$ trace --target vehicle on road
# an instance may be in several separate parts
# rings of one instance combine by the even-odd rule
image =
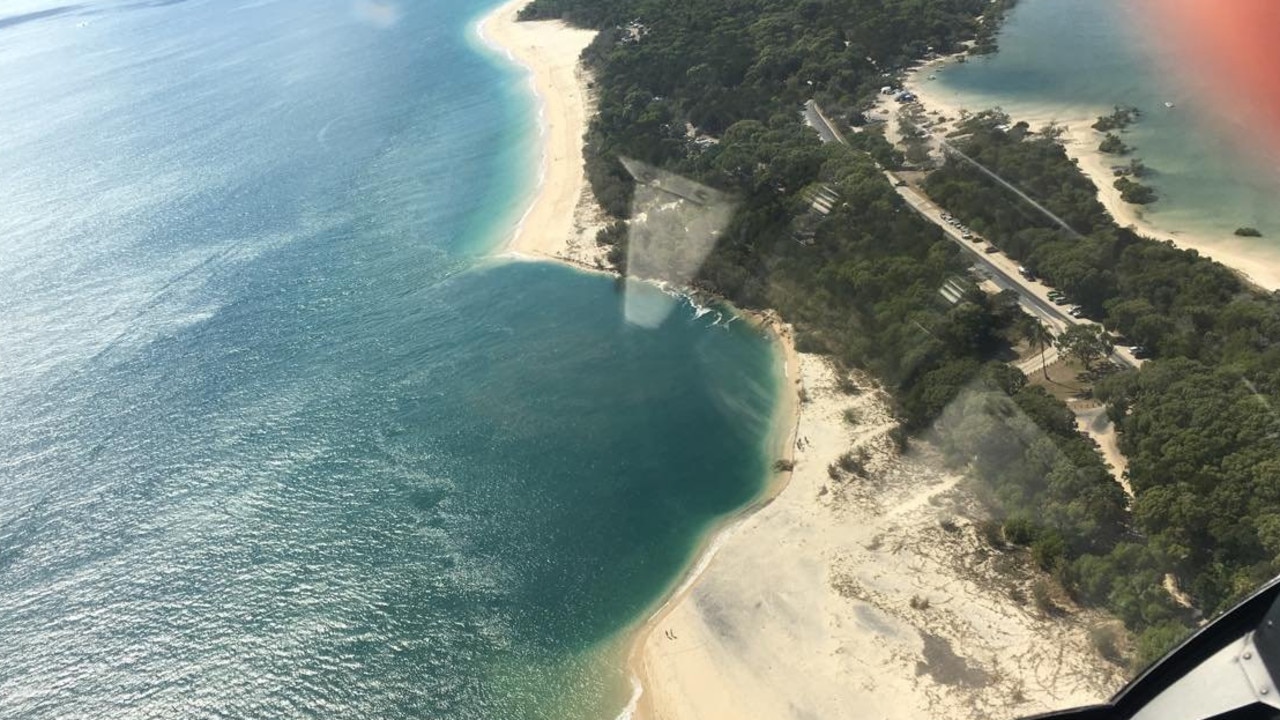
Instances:
[[[1138,359],[1147,359],[1150,357],[1150,353],[1149,349],[1141,345],[1135,345],[1130,348],[1130,351],[1133,356]]]
[[[989,245],[984,248],[984,252],[990,254],[996,253],[1000,251],[995,245]]]

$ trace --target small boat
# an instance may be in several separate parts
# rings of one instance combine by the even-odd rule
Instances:
[[[1164,106],[1169,109],[1175,108],[1175,104],[1171,101],[1164,101]]]

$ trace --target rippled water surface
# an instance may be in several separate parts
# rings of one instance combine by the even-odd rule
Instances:
[[[629,693],[622,660],[626,634],[676,577],[707,526],[750,500],[759,489],[775,386],[775,359],[766,343],[744,324],[683,304],[655,331],[626,325],[614,281],[545,264],[499,263],[479,257],[517,213],[531,181],[533,122],[522,76],[476,48],[467,28],[485,5],[454,0],[426,5],[319,0],[5,3],[0,22],[0,419],[0,718],[611,718]]]

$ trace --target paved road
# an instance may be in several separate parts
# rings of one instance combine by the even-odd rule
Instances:
[[[1052,288],[1036,281],[1028,280],[1018,273],[1018,263],[1000,252],[986,253],[987,244],[978,240],[965,240],[960,232],[942,219],[943,209],[933,202],[920,190],[904,183],[894,172],[883,170],[885,175],[898,193],[917,213],[940,227],[946,236],[962,248],[980,271],[1002,289],[1011,289],[1018,293],[1019,305],[1030,314],[1042,320],[1055,336],[1074,324],[1096,324],[1091,321],[1074,319],[1061,307],[1054,304],[1047,295]],[[844,141],[813,100],[806,102],[803,113],[806,123],[815,129],[823,142]],[[1118,364],[1137,368],[1143,361],[1134,358],[1129,348],[1117,348],[1111,359]]]
[[[844,141],[843,139],[818,108],[815,101],[810,100],[805,103],[803,113],[806,124],[817,131],[822,142]]]

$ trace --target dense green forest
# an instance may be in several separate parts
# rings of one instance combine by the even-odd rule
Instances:
[[[992,37],[999,14],[1012,0],[844,0],[838,2],[765,0],[711,0],[695,3],[672,0],[536,0],[522,11],[521,19],[558,18],[602,31],[584,56],[597,77],[598,113],[589,127],[586,150],[589,182],[605,209],[617,217],[627,216],[632,182],[616,158],[623,155],[663,168],[682,161],[691,150],[687,122],[699,132],[719,136],[735,122],[746,120],[768,121],[781,112],[796,124],[795,109],[812,97],[831,110],[847,115],[898,71],[931,52],[956,52],[964,41]]]
[[[956,148],[1052,211],[1043,214],[965,162],[947,162],[926,181],[930,196],[1134,344],[1143,344],[1158,358],[1097,388],[1120,432],[1137,498],[1132,509],[1067,407],[1000,360],[1012,342],[1035,334],[1011,297],[981,293],[966,281],[968,265],[937,228],[908,209],[876,165],[894,166],[903,157],[872,129],[850,135],[851,145],[822,145],[800,120],[801,103],[814,98],[836,119],[859,125],[868,102],[908,64],[933,52],[954,52],[969,40],[988,50],[1001,15],[1012,1],[966,0],[716,0],[694,4],[663,0],[534,0],[523,18],[561,17],[602,31],[583,55],[593,71],[599,109],[587,135],[588,178],[597,197],[612,216],[627,219],[636,184],[619,159],[632,158],[707,185],[734,199],[734,210],[693,283],[745,307],[773,307],[796,326],[800,349],[823,352],[876,374],[894,395],[902,425],[898,440],[929,431],[952,463],[968,468],[1005,515],[1004,538],[1030,546],[1035,559],[1081,601],[1109,607],[1137,633],[1140,659],[1148,659],[1183,631],[1191,617],[1162,587],[1170,570],[1203,611],[1216,612],[1280,569],[1280,484],[1269,473],[1280,468],[1280,448],[1271,425],[1280,390],[1280,302],[1251,289],[1224,267],[1116,225],[1097,200],[1097,190],[1066,156],[1052,129],[1038,133],[993,111],[968,119]],[[628,232],[621,222],[601,233],[615,263],[625,262]],[[839,198],[827,212],[815,212],[810,201],[817,189]],[[965,291],[957,302],[944,301],[938,289],[953,283]]]
[[[1150,349],[1158,359],[1103,381],[1097,391],[1117,425],[1135,495],[1132,535],[1109,553],[1083,555],[1063,566],[1061,574],[1085,599],[1108,604],[1132,626],[1167,635],[1178,613],[1152,585],[1161,569],[1170,569],[1203,610],[1217,613],[1280,570],[1280,429],[1276,409],[1280,396],[1280,298],[1251,287],[1221,264],[1116,226],[1095,198],[1094,189],[1054,139],[1054,133],[1003,132],[999,116],[988,116],[970,121],[955,148],[1031,196],[1058,219],[1035,210],[965,162],[949,162],[926,181],[929,194],[1001,248],[1071,296],[1111,330]]]

